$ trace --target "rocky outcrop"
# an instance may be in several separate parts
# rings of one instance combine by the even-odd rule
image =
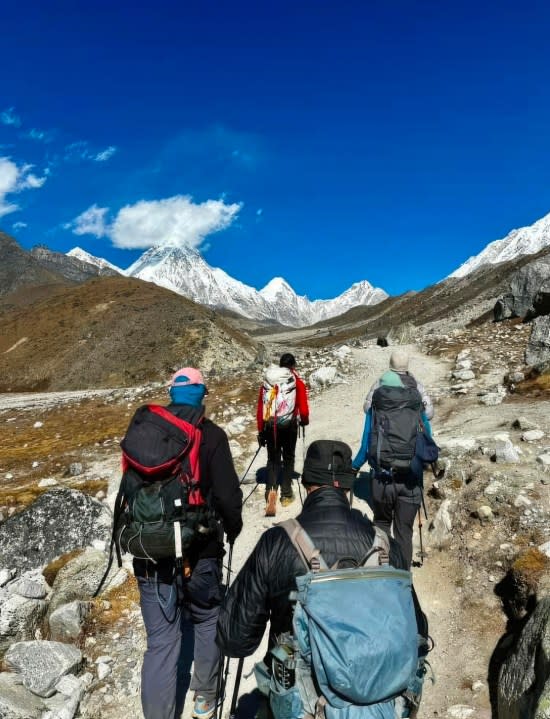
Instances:
[[[104,551],[88,548],[85,552],[68,562],[58,573],[52,585],[52,595],[49,606],[49,613],[50,617],[55,610],[65,604],[76,601],[86,601],[93,596],[103,576],[107,563],[107,557]],[[128,576],[124,569],[118,570],[115,561],[104,587],[110,589],[123,583]]]
[[[0,657],[13,642],[34,638],[35,632],[40,626],[47,610],[47,602],[41,599],[27,598],[5,590],[1,590],[0,595]]]
[[[45,707],[43,700],[39,697],[33,694],[21,684],[20,677],[12,673],[2,672],[0,675],[0,716],[3,719],[38,719],[42,717]]]
[[[550,315],[538,317],[533,321],[531,335],[528,342],[525,355],[526,364],[533,366],[545,372],[550,366]]]
[[[19,642],[11,646],[5,657],[5,664],[11,670],[21,675],[23,685],[35,694],[42,697],[50,697],[56,692],[55,688],[59,681],[65,674],[73,673],[79,669],[83,658],[79,649],[71,645],[50,641],[30,641],[28,642]]]
[[[17,568],[20,572],[42,567],[56,557],[80,547],[85,547],[97,539],[106,540],[110,532],[111,518],[106,507],[94,499],[76,490],[64,489],[55,489],[41,495],[29,508],[9,518],[0,525],[0,566]]]
[[[550,715],[550,598],[546,598],[539,603],[515,644],[511,643],[509,654],[501,666],[498,684],[498,719],[548,719]]]
[[[519,269],[511,278],[508,292],[495,304],[494,315],[496,321],[512,317],[531,318],[536,316],[535,302],[536,300],[538,310],[545,305],[544,295],[550,292],[550,257],[546,256],[527,264]]]

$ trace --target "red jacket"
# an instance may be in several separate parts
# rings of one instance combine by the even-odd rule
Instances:
[[[304,427],[309,424],[309,409],[306,385],[295,370],[291,370],[296,380],[296,398],[294,411],[294,415]],[[259,390],[257,406],[257,423],[258,431],[262,432],[264,428],[263,409],[263,384]]]

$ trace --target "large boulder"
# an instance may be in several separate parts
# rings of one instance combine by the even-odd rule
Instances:
[[[311,387],[320,388],[342,381],[335,366],[325,366],[317,369],[312,372],[309,377],[309,383]]]
[[[87,546],[97,539],[107,540],[110,532],[111,519],[108,509],[101,503],[79,491],[63,488],[44,493],[28,508],[4,521],[0,526],[0,566],[17,567],[19,571],[26,571],[44,566],[56,557],[78,548]]]
[[[52,585],[52,594],[48,609],[50,617],[59,606],[76,601],[86,601],[90,599],[97,589],[105,571],[108,558],[104,551],[88,548],[86,551],[71,560],[60,569]],[[128,575],[125,569],[118,569],[115,561],[104,586],[105,589],[110,589],[121,584],[126,580]]]
[[[536,316],[535,299],[539,293],[547,293],[550,289],[550,255],[524,265],[512,276],[508,291],[495,305],[494,314],[496,321],[510,317],[532,318]],[[537,299],[537,307],[545,301]]]
[[[548,719],[550,715],[550,596],[539,602],[520,635],[518,641],[513,643],[510,652],[500,667],[498,686],[498,719]]]
[[[525,356],[526,364],[537,367],[542,370],[546,370],[550,364],[550,315],[538,317],[533,321],[531,333],[526,350]]]
[[[78,639],[82,630],[85,619],[89,612],[91,606],[90,602],[76,601],[61,605],[53,611],[49,617],[49,624],[51,639],[61,641],[69,641]]]
[[[35,694],[42,697],[50,697],[55,693],[55,688],[62,676],[78,671],[82,663],[83,658],[79,649],[74,646],[52,641],[30,641],[26,642],[19,642],[11,646],[4,658],[7,668],[21,675],[23,685]]]

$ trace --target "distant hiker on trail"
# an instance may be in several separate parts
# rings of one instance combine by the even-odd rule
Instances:
[[[361,447],[353,461],[353,467],[357,472],[368,459],[372,469],[372,504],[375,524],[389,534],[393,522],[393,534],[400,547],[409,568],[412,562],[412,540],[414,519],[421,506],[423,477],[423,461],[417,454],[417,436],[420,431],[431,437],[431,427],[429,421],[433,416],[433,404],[423,385],[408,372],[409,360],[408,352],[397,348],[391,354],[390,367],[371,388],[364,403],[366,415]]]
[[[257,417],[258,439],[260,446],[266,446],[268,455],[267,468],[268,473],[266,488],[266,516],[275,516],[276,512],[277,490],[279,475],[282,465],[281,504],[287,507],[293,500],[292,479],[294,471],[295,453],[299,426],[304,427],[309,424],[309,410],[306,386],[297,374],[295,357],[290,353],[284,353],[280,359],[279,366],[271,365],[265,371],[263,384],[260,388],[257,406]]]
[[[174,719],[180,715],[184,699],[177,687],[178,663],[182,653],[183,611],[194,625],[194,669],[190,687],[195,692],[193,718],[208,719],[215,713],[220,654],[215,642],[216,626],[221,598],[221,560],[224,553],[223,532],[231,546],[242,529],[241,508],[242,496],[225,432],[205,416],[203,399],[207,391],[201,372],[194,368],[182,368],[173,375],[169,390],[171,402],[167,407],[149,405],[138,409],[122,442],[124,475],[115,505],[115,531],[117,554],[124,550],[134,555],[134,571],[138,581],[141,609],[147,635],[147,648],[143,659],[141,693],[144,719]]]
[[[270,622],[267,656],[254,669],[260,692],[267,697],[274,718],[297,719],[304,716],[393,719],[409,715],[409,707],[419,703],[428,635],[427,621],[420,608],[398,544],[379,531],[363,513],[350,507],[349,498],[355,475],[351,465],[351,449],[343,442],[319,439],[308,447],[301,480],[307,492],[301,515],[265,531],[224,598],[218,623],[218,643],[225,656],[242,658],[253,654],[260,645],[266,626]],[[397,713],[395,705],[399,700],[402,712]]]

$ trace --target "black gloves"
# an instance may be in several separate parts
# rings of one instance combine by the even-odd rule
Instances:
[[[257,436],[258,444],[260,448],[266,446],[267,442],[266,433],[265,435],[265,430],[263,430],[259,432]]]
[[[305,427],[306,426],[309,424],[309,418],[301,418],[299,423],[301,427]]]

